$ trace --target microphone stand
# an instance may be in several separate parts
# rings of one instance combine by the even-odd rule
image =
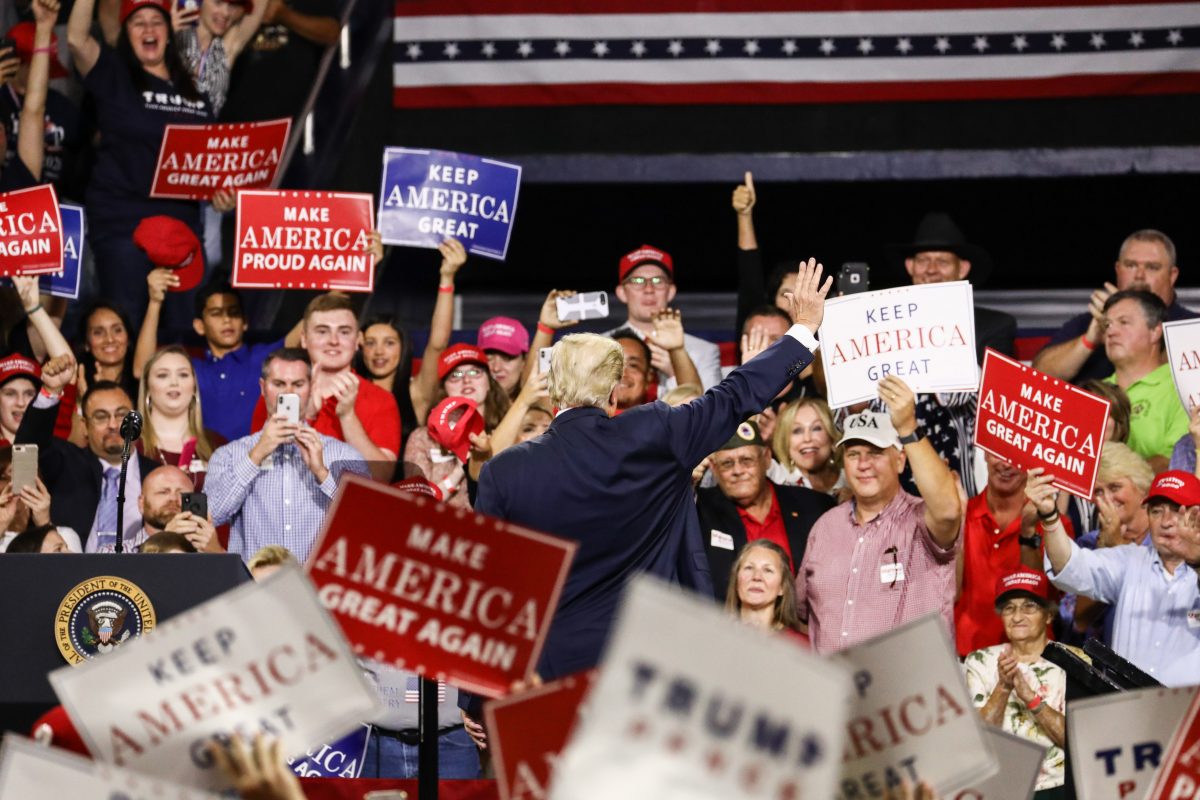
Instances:
[[[131,410],[122,421],[121,430],[123,441],[122,457],[118,481],[117,504],[117,511],[116,515],[117,525],[116,537],[114,545],[114,552],[120,554],[124,552],[124,508],[128,461],[130,456],[132,442],[140,437],[142,426],[142,419],[139,413]]]

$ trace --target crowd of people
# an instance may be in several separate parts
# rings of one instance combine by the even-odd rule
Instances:
[[[1050,798],[1064,786],[1065,674],[1042,655],[1050,638],[1075,647],[1094,637],[1168,687],[1200,683],[1199,505],[1200,408],[1183,407],[1166,362],[1162,323],[1198,316],[1178,303],[1176,249],[1167,234],[1148,229],[1114,237],[1115,266],[1093,276],[1100,287],[1033,360],[1033,367],[1105,398],[1112,407],[1094,497],[1060,493],[1039,469],[1027,473],[975,446],[976,393],[916,394],[901,376],[885,376],[871,402],[830,408],[816,340],[829,283],[813,260],[785,259],[770,267],[757,245],[752,176],[732,192],[736,228],[738,369],[723,370],[718,343],[691,334],[672,303],[679,288],[673,256],[648,243],[614,259],[615,294],[628,316],[605,334],[570,334],[555,302],[576,292],[551,289],[535,321],[495,316],[465,338],[453,330],[456,277],[468,259],[462,242],[442,243],[438,290],[420,358],[405,324],[392,316],[361,317],[355,300],[333,291],[313,298],[299,320],[281,320],[274,341],[249,343],[245,298],[220,268],[222,220],[237,198],[221,192],[208,204],[149,198],[148,188],[165,124],[296,114],[297,101],[268,79],[280,70],[309,70],[338,31],[332,0],[201,0],[193,10],[166,0],[75,0],[64,23],[74,84],[60,61],[58,0],[23,3],[0,52],[3,190],[45,183],[85,205],[98,292],[88,303],[68,303],[40,292],[36,277],[14,276],[4,294],[0,381],[0,546],[7,553],[238,553],[256,573],[308,559],[343,474],[358,474],[581,542],[538,671],[547,680],[596,665],[627,576],[647,571],[723,603],[731,615],[826,655],[933,612],[945,620],[981,718],[1047,747],[1038,789]],[[986,280],[991,260],[946,214],[928,214],[893,256],[895,285]],[[416,706],[405,699],[415,676],[381,667],[373,672],[389,714],[374,727],[365,775],[407,775],[415,767]],[[446,687],[440,715],[443,775],[472,778],[486,768],[487,738],[475,700]],[[976,345],[1013,355],[1017,321],[1000,311],[975,307]],[[123,420],[136,409],[144,422],[118,510]],[[16,469],[29,444],[37,447],[34,473]],[[203,492],[207,508],[184,507],[183,497]],[[538,354],[553,345],[548,369]]]

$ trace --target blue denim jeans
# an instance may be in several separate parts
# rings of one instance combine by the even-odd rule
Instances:
[[[380,735],[373,730],[369,738],[361,778],[416,778],[418,774],[418,746],[406,744],[395,738]],[[480,777],[480,764],[478,750],[462,726],[458,726],[439,734],[438,763],[440,779],[474,779]]]

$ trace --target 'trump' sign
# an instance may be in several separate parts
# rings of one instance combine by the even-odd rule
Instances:
[[[983,374],[980,387],[975,430],[976,445],[1024,470],[1043,466],[1059,488],[1085,498],[1091,498],[1110,405],[1103,399],[1024,365],[989,348],[985,354]]]
[[[850,682],[846,669],[802,650],[784,636],[748,628],[713,605],[677,592],[652,578],[643,576],[631,580],[596,681],[584,701],[587,709],[556,766],[550,793],[551,800],[668,800],[672,798],[831,798],[837,781]]]
[[[490,697],[503,695],[514,680],[528,678],[535,666],[577,544],[474,514],[350,475],[343,480],[307,567],[324,605],[338,621],[359,654]]]
[[[443,151],[390,147],[385,149],[378,226],[385,243],[430,248],[436,248],[447,236],[461,240],[469,253],[500,260],[505,258],[515,215],[521,175],[520,166],[471,155]]]

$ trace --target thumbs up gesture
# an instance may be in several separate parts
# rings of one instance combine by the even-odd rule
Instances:
[[[734,189],[732,197],[732,207],[738,215],[749,216],[756,201],[756,197],[752,173],[748,171],[745,174],[743,183]]]

